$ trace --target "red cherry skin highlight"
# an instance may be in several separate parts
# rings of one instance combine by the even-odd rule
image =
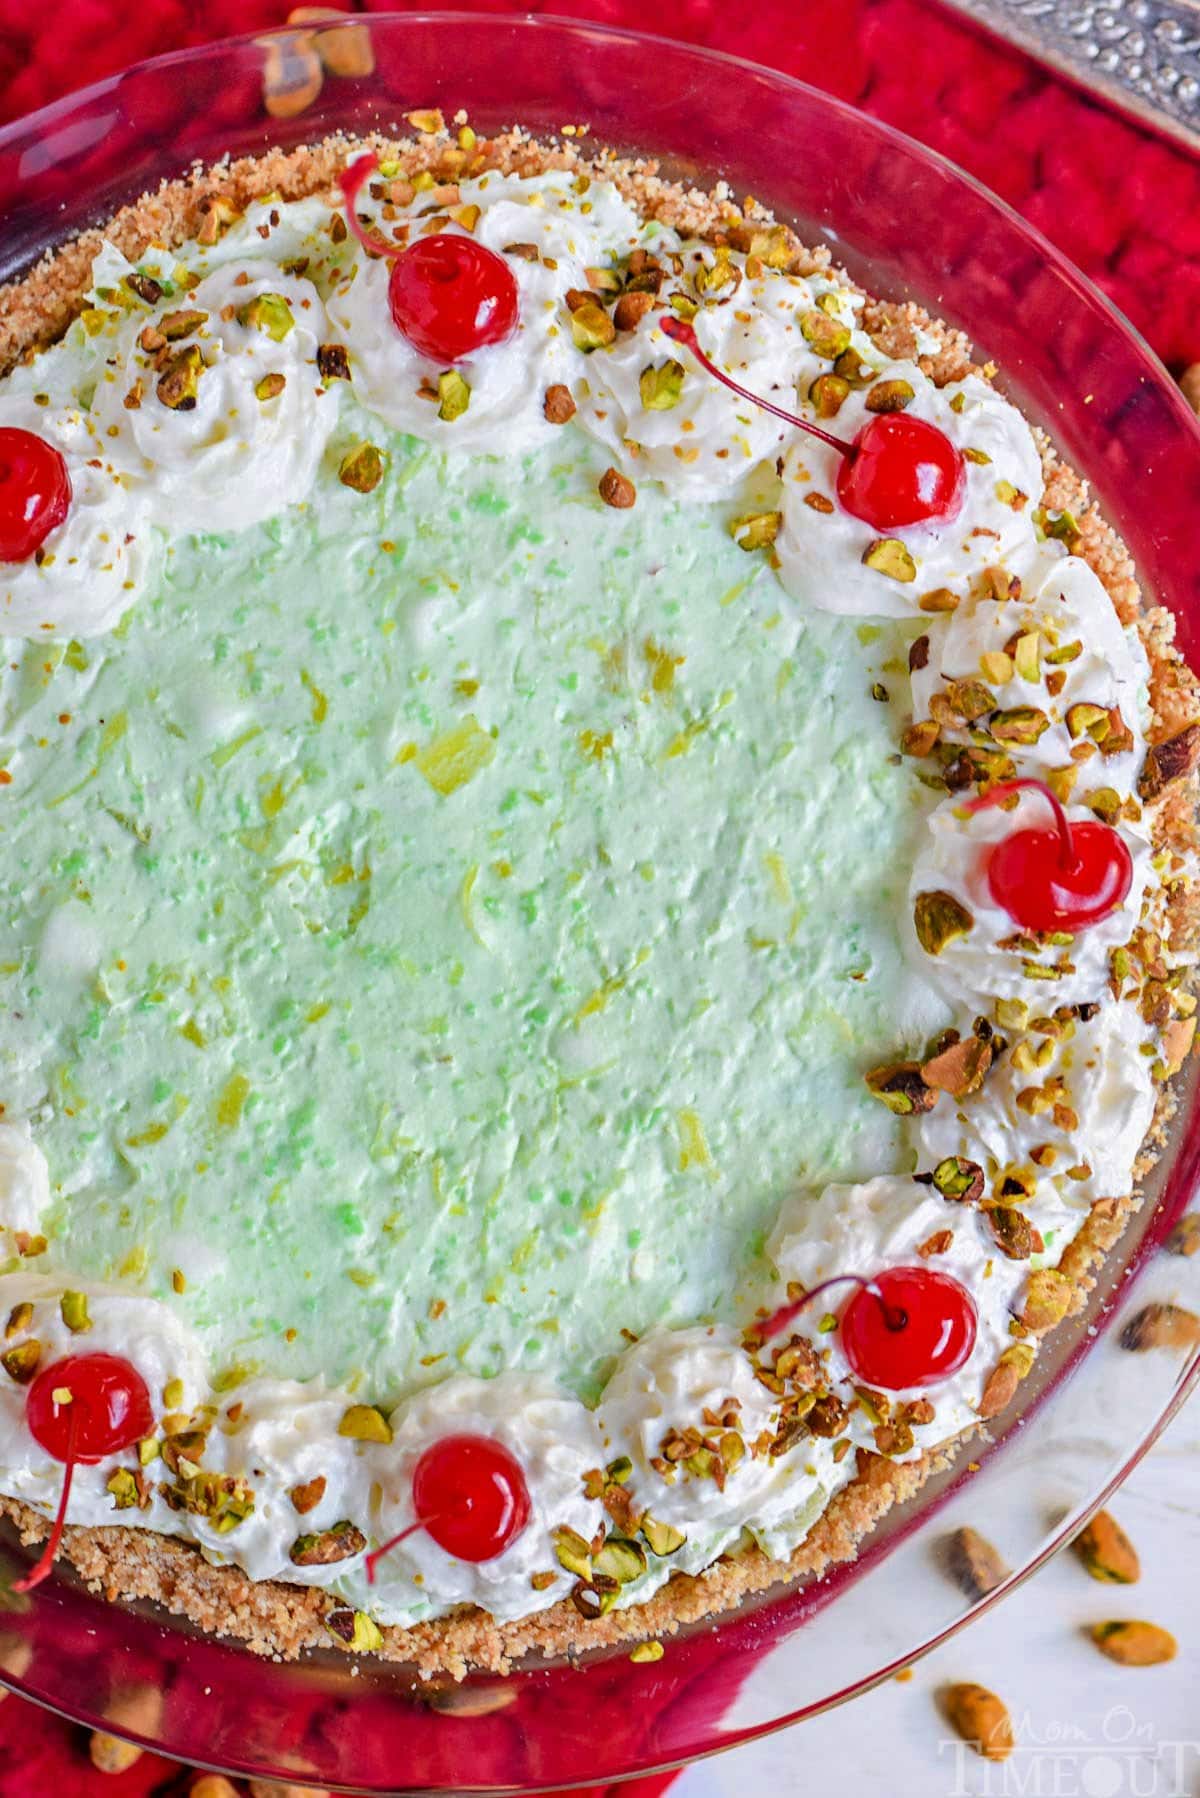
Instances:
[[[839,1330],[841,1345],[855,1377],[867,1385],[891,1391],[933,1385],[946,1379],[962,1367],[972,1352],[978,1328],[975,1305],[964,1287],[949,1275],[926,1267],[904,1266],[886,1270],[853,1295],[841,1314]]]
[[[1017,830],[993,846],[988,863],[988,884],[993,899],[1022,929],[1042,933],[1079,930],[1104,919],[1121,905],[1131,888],[1133,869],[1129,848],[1119,833],[1101,822],[1072,823],[1073,864],[1063,866],[1060,835],[1054,828]]]
[[[36,434],[17,427],[0,427],[0,563],[22,563],[33,557],[53,530],[63,523],[71,506],[72,492],[66,461],[55,447]]]
[[[521,1465],[503,1446],[488,1437],[458,1433],[439,1440],[421,1455],[414,1473],[412,1491],[414,1510],[429,1536],[448,1553],[462,1560],[476,1563],[491,1560],[506,1550],[528,1525],[531,1507],[528,1488]]]
[[[966,486],[965,461],[956,447],[944,433],[925,420],[903,411],[874,416],[854,438],[853,453],[838,468],[836,491],[843,509],[875,529],[886,532],[925,523],[951,523],[961,510]]]
[[[42,1370],[30,1385],[26,1401],[26,1421],[33,1437],[50,1455],[61,1461],[94,1464],[153,1434],[154,1422],[149,1392],[140,1374],[128,1361],[103,1353],[68,1356]],[[60,1403],[53,1395],[69,1390],[71,1401]]]
[[[389,302],[394,325],[421,355],[443,366],[456,364],[486,346],[502,342],[516,330],[519,314],[516,279],[505,259],[468,236],[440,233],[414,241],[393,260],[389,284]]]
[[[153,1415],[148,1390],[140,1374],[128,1361],[100,1352],[66,1357],[38,1373],[26,1396],[26,1421],[32,1435],[51,1456],[64,1463],[65,1471],[58,1507],[46,1545],[30,1573],[14,1583],[13,1590],[24,1593],[36,1589],[50,1574],[63,1536],[75,1469],[81,1463],[94,1464],[153,1434]]]
[[[843,509],[878,530],[889,531],[923,523],[951,522],[961,509],[966,485],[966,464],[960,452],[942,431],[922,419],[902,412],[873,416],[851,443],[741,386],[715,364],[700,347],[693,324],[670,316],[656,319],[662,333],[686,347],[712,376],[741,398],[827,444],[843,456],[835,487]]]
[[[990,808],[1023,791],[1039,793],[1053,814],[1054,828],[1019,827],[991,848],[986,866],[991,897],[1022,929],[1042,933],[1081,929],[1103,920],[1123,903],[1132,885],[1133,865],[1127,842],[1116,829],[1097,820],[1071,824],[1058,798],[1043,781],[1027,778],[1000,783],[966,805],[970,813]]]

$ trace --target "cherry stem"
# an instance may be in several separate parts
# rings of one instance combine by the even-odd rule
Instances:
[[[371,253],[388,258],[397,258],[403,254],[403,247],[371,234],[361,223],[356,210],[358,197],[364,185],[379,166],[378,159],[374,152],[368,151],[353,161],[342,173],[339,182],[350,230],[361,245]]]
[[[1051,807],[1059,837],[1059,862],[1064,872],[1071,873],[1079,868],[1079,858],[1070,824],[1062,805],[1047,784],[1034,778],[1022,778],[999,783],[984,793],[967,802],[965,809],[972,814],[985,810],[1022,791],[1037,792]]]
[[[833,1287],[849,1282],[872,1294],[879,1302],[887,1329],[898,1332],[906,1328],[909,1320],[907,1312],[902,1308],[888,1304],[875,1281],[853,1274],[846,1274],[826,1279],[805,1293],[802,1297],[779,1308],[764,1320],[753,1326],[753,1334],[764,1342],[784,1329],[816,1298]]]
[[[36,1588],[49,1576],[62,1541],[73,1478],[77,1463],[75,1450],[79,1408],[73,1401],[63,1485],[58,1507],[52,1530],[41,1556],[29,1574],[19,1581],[13,1582],[12,1591],[26,1593]]]
[[[401,1542],[417,1532],[427,1529],[429,1524],[438,1522],[447,1517],[457,1514],[455,1508],[437,1512],[425,1518],[420,1518],[400,1531],[379,1547],[368,1554],[365,1559],[368,1584],[374,1585],[376,1576],[376,1567],[379,1561],[386,1556]]]
[[[672,317],[659,319],[659,327],[666,336],[686,347],[708,372],[734,393],[775,417],[816,437],[851,461],[858,455],[857,446],[839,438],[815,424],[796,415],[743,387],[717,366],[700,347],[694,328],[691,323]]]

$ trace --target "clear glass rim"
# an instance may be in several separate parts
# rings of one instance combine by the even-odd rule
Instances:
[[[769,79],[774,87],[810,97],[826,110],[869,131],[882,144],[892,143],[946,173],[1019,231],[1066,283],[1128,343],[1176,421],[1192,432],[1200,452],[1200,424],[1158,357],[1120,308],[1076,267],[1071,260],[1013,208],[949,158],[843,100],[790,75],[732,53],[619,26],[548,13],[535,15],[480,13],[461,9],[431,9],[419,12],[374,12],[336,21],[253,31],[149,58],[70,93],[0,128],[0,152],[33,131],[52,131],[90,102],[116,92],[130,77],[164,75],[202,65],[226,53],[352,25],[415,33],[432,28],[487,29],[572,38],[578,43],[596,39],[685,53],[697,62]],[[993,1590],[907,1652],[836,1692],[785,1715],[743,1729],[735,1740],[722,1741],[702,1753],[723,1753],[784,1729],[869,1691],[939,1647],[1018,1588],[1074,1537],[1089,1517],[1102,1507],[1151,1447],[1200,1381],[1200,1348],[1182,1366],[1168,1401],[1146,1426],[1119,1468],[1052,1530],[1036,1553]],[[1147,1230],[1133,1258],[1122,1266],[1124,1298],[1196,1188],[1197,1166],[1182,1174],[1174,1170],[1180,1193]],[[0,1685],[57,1716],[119,1736],[150,1751],[162,1751],[154,1738],[123,1730],[105,1718],[70,1710],[25,1687],[25,1682],[0,1671]],[[583,1789],[596,1784],[593,1777],[545,1786],[457,1786],[455,1790],[494,1794]],[[684,1767],[701,1756],[660,1759],[604,1778],[614,1784]],[[195,1761],[194,1766],[244,1777],[264,1776],[251,1764]],[[959,1484],[958,1477],[919,1516],[918,1523],[940,1509]],[[1097,1335],[1106,1334],[1117,1306],[1111,1299],[1098,1323]],[[1083,1341],[1063,1373],[1067,1378],[1093,1345]],[[1024,1413],[1027,1417],[1058,1389],[1057,1381]],[[328,1790],[353,1793],[358,1787],[322,1780]],[[1191,1162],[1200,1162],[1200,1145],[1194,1146]],[[1176,1150],[1180,1162],[1188,1159],[1186,1150]]]

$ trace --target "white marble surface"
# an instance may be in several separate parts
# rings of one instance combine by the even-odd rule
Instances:
[[[1200,1798],[1200,1401],[1195,1396],[1109,1505],[1140,1551],[1143,1577],[1135,1587],[1103,1586],[1088,1577],[1072,1554],[1062,1553],[985,1617],[916,1665],[907,1681],[892,1681],[822,1717],[690,1768],[677,1783],[672,1798],[747,1798],[747,1794],[815,1798],[1027,1798]],[[1013,1716],[1019,1747],[1005,1763],[986,1763],[957,1742],[939,1714],[935,1697],[940,1685],[976,1680],[1003,1696]],[[1142,1616],[1173,1630],[1181,1650],[1175,1663],[1148,1669],[1124,1669],[1104,1660],[1083,1632],[1084,1625],[1114,1616]]]

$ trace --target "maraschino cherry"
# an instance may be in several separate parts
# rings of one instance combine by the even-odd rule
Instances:
[[[57,449],[35,433],[14,426],[0,428],[0,563],[20,563],[33,558],[51,532],[65,520],[70,506],[72,493],[66,462]]]
[[[523,1470],[515,1458],[495,1440],[478,1434],[460,1433],[443,1438],[426,1449],[416,1464],[412,1484],[412,1502],[418,1520],[368,1555],[366,1563],[369,1584],[374,1582],[376,1563],[408,1536],[423,1529],[444,1551],[460,1560],[477,1563],[495,1559],[514,1542],[528,1524],[532,1504]]]
[[[1123,903],[1130,889],[1133,871],[1130,851],[1121,833],[1099,820],[1070,824],[1062,806],[1049,787],[1034,778],[1000,783],[965,806],[973,814],[1024,790],[1039,793],[1053,811],[1053,827],[1019,827],[991,847],[987,865],[988,886],[994,900],[1022,929],[1039,933],[1080,930],[1105,919]]]
[[[705,369],[737,395],[778,418],[816,437],[843,457],[835,486],[842,509],[876,529],[887,531],[927,523],[952,521],[961,508],[965,491],[966,471],[963,457],[946,435],[923,419],[901,411],[873,416],[850,443],[743,387],[724,372],[702,351],[691,323],[668,316],[657,321],[665,335],[688,348]]]
[[[95,1464],[153,1434],[153,1414],[147,1385],[134,1367],[122,1358],[99,1352],[65,1357],[40,1372],[30,1386],[26,1401],[26,1423],[33,1437],[49,1454],[66,1465],[63,1487],[53,1528],[41,1557],[29,1574],[13,1587],[24,1593],[39,1585],[49,1574],[61,1542],[75,1467],[79,1464]]]
[[[506,260],[468,235],[438,232],[402,247],[367,232],[358,217],[356,207],[359,191],[378,166],[376,157],[370,152],[352,162],[340,182],[350,228],[366,249],[393,262],[389,282],[389,304],[395,326],[420,354],[442,366],[457,364],[484,347],[504,341],[516,329],[519,314],[517,282]]]
[[[764,1342],[788,1327],[813,1300],[830,1288],[848,1281],[858,1287],[839,1319],[839,1337],[854,1377],[872,1387],[895,1391],[942,1382],[963,1366],[973,1350],[977,1329],[977,1312],[968,1291],[950,1275],[922,1266],[901,1266],[885,1270],[871,1280],[853,1274],[831,1277],[755,1326],[754,1334]]]

